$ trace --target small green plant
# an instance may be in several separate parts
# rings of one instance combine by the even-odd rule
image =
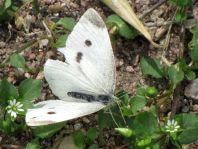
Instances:
[[[4,21],[6,21],[14,17],[14,14],[18,9],[19,8],[14,5],[13,4],[12,0],[4,0],[2,4],[1,6],[0,4],[0,23]]]
[[[74,142],[78,148],[82,148],[95,149],[99,149],[99,146],[96,144],[94,144],[94,140],[97,139],[99,133],[97,128],[89,128],[89,130],[85,133],[87,134],[82,133],[82,131],[77,131],[73,133],[73,136]]]
[[[187,16],[186,12],[186,8],[192,5],[192,0],[169,0],[169,3],[177,7],[177,11],[178,10],[175,17],[175,21],[178,23],[180,23],[186,20]]]
[[[10,83],[6,80],[2,80],[0,83],[0,97],[1,103],[0,101],[1,113],[0,117],[1,121],[0,126],[0,130],[8,134],[15,134],[18,132],[23,131],[26,129],[24,119],[25,114],[26,110],[32,106],[32,100],[36,98],[40,95],[41,87],[41,81],[39,80],[27,79],[23,81],[22,81],[18,87],[17,87]]]
[[[137,31],[133,28],[127,25],[127,23],[122,20],[119,16],[114,14],[115,15],[112,15],[108,16],[108,17],[106,21],[107,26],[110,28],[110,33],[114,35],[118,34],[119,35],[127,39],[132,39],[136,37],[137,35]]]

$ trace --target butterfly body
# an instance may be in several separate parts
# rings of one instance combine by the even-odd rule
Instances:
[[[97,12],[93,9],[88,9],[80,19],[69,36],[66,42],[66,46],[58,49],[65,57],[65,62],[54,60],[48,59],[45,64],[44,69],[44,73],[45,77],[53,93],[62,100],[50,100],[35,104],[33,108],[28,110],[26,117],[26,123],[31,126],[45,125],[69,120],[86,115],[96,112],[103,108],[108,104],[113,101],[113,95],[115,88],[115,82],[116,78],[115,69],[115,64],[113,52],[108,32],[104,22]]]
[[[68,94],[67,92],[68,96],[73,97],[79,99],[86,100],[88,102],[97,102],[95,101],[100,102],[106,104],[111,102],[113,100],[112,96],[108,95],[92,95],[79,92],[68,92]]]

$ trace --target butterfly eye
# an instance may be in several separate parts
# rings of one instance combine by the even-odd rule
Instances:
[[[90,47],[92,44],[93,43],[89,40],[85,40],[85,42],[86,46]]]
[[[55,112],[51,111],[49,112],[46,113],[48,114],[57,114]]]

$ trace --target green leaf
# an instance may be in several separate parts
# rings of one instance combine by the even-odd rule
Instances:
[[[182,11],[179,11],[176,13],[175,20],[177,23],[180,23],[186,20],[187,16],[186,12],[184,10],[180,10]]]
[[[25,79],[27,80],[22,81],[19,86],[19,90],[18,88],[20,97],[24,102],[24,100],[28,100],[30,101],[35,99],[38,98],[41,92],[42,83],[41,80]]]
[[[123,104],[128,105],[129,97],[127,93],[128,92],[122,91],[118,92],[116,95],[119,99],[120,101],[121,99],[122,103],[125,103]]]
[[[194,71],[188,70],[185,72],[185,76],[186,76],[188,80],[194,80],[196,77],[196,73]]]
[[[27,145],[26,144],[26,149],[42,149],[41,145],[40,145],[38,140],[36,138],[34,141],[33,139],[30,143],[29,141]]]
[[[116,25],[118,29],[118,32],[119,34],[127,39],[132,39],[137,36],[137,34],[136,30],[130,27],[117,15],[112,15],[108,16],[108,17],[106,21],[107,25],[112,26],[112,25]]]
[[[25,61],[24,57],[18,54],[15,53],[11,55],[10,58],[11,65],[17,68],[25,68]]]
[[[178,123],[181,126],[181,130],[182,129],[184,130],[179,134],[178,139],[181,144],[188,144],[193,142],[197,140],[198,140],[198,115],[194,114],[181,114],[177,115],[175,119],[176,119]]]
[[[198,45],[197,43],[196,47],[193,48],[190,53],[190,56],[193,61],[194,62],[198,63],[198,55],[197,57],[198,53]]]
[[[1,82],[0,80],[0,98],[1,102],[0,100],[0,105],[4,105],[7,103],[5,102],[13,98],[17,98],[18,96],[17,90],[14,85],[13,85],[6,80],[2,80]]]
[[[97,138],[98,134],[98,132],[97,128],[90,128],[87,133],[87,137],[91,140],[93,141]]]
[[[110,114],[108,114],[103,111],[99,111],[98,116],[98,120],[100,129],[107,128],[107,127],[111,127],[113,122],[112,121],[112,116],[111,118]]]
[[[61,129],[65,126],[65,122],[60,123],[53,124],[42,126],[32,127],[32,129],[34,136],[35,136],[42,139],[48,138],[52,136]]]
[[[67,33],[66,35],[63,35],[58,38],[56,42],[53,46],[56,48],[66,47],[65,46],[65,44],[68,37]]]
[[[154,77],[155,78],[162,78],[164,75],[164,71],[163,67],[160,63],[160,60],[154,59],[149,58],[141,57],[140,64],[141,69],[143,74],[146,75],[150,75]]]
[[[82,149],[85,148],[85,144],[86,146],[85,141],[85,137],[81,131],[76,131],[73,135],[74,142],[77,147]]]
[[[189,44],[189,48],[191,49],[190,54],[189,52],[191,59],[194,61],[192,62],[198,63],[198,55],[197,57],[198,53],[198,29],[192,29],[191,32],[193,35],[193,37]]]
[[[56,25],[60,25],[64,27],[66,29],[70,31],[72,31],[76,23],[76,21],[72,18],[64,17],[66,18],[61,18],[56,24]]]
[[[181,82],[184,78],[184,73],[182,69],[180,68],[179,64],[175,64],[177,65],[170,66],[168,69],[168,75],[170,79],[172,84],[175,85],[176,85]]]
[[[91,147],[90,145],[88,149],[99,149],[99,146],[96,144],[92,144]]]
[[[7,118],[4,120],[1,119],[0,123],[0,127],[3,132],[7,134],[11,134],[12,130],[12,125],[11,118]]]
[[[145,96],[146,92],[146,88],[143,86],[139,86],[141,87],[136,88],[136,95]]]
[[[11,6],[12,2],[11,0],[4,0],[4,5],[5,9],[6,9]]]
[[[143,112],[139,114],[135,117],[135,118],[133,122],[132,128],[133,126],[133,131],[135,132],[136,136],[140,137],[145,136],[149,136],[154,134],[152,133],[155,133],[158,127],[157,122],[157,118],[150,112]]]
[[[23,104],[23,109],[26,111],[31,108],[33,107],[33,103],[31,101],[27,100],[24,100],[20,102]]]
[[[143,108],[146,104],[147,103],[147,99],[143,96],[138,95],[133,97],[130,99],[130,101],[131,109],[133,113],[135,113],[139,110]]]
[[[127,128],[115,128],[115,130],[125,137],[128,138],[132,136],[133,132],[131,129]]]

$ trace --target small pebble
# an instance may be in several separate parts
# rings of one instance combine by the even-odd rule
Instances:
[[[192,107],[192,111],[197,112],[198,112],[198,105],[193,105]]]
[[[186,113],[187,112],[189,111],[189,106],[185,106],[183,107],[182,108],[182,112]]]
[[[91,123],[90,122],[90,120],[88,118],[84,117],[82,118],[83,122],[85,122],[87,124]]]
[[[74,126],[74,130],[78,130],[82,128],[82,124],[80,123],[76,123]]]
[[[127,72],[134,72],[134,70],[132,66],[127,66],[126,69]]]
[[[4,48],[6,44],[5,42],[0,41],[0,48]]]

